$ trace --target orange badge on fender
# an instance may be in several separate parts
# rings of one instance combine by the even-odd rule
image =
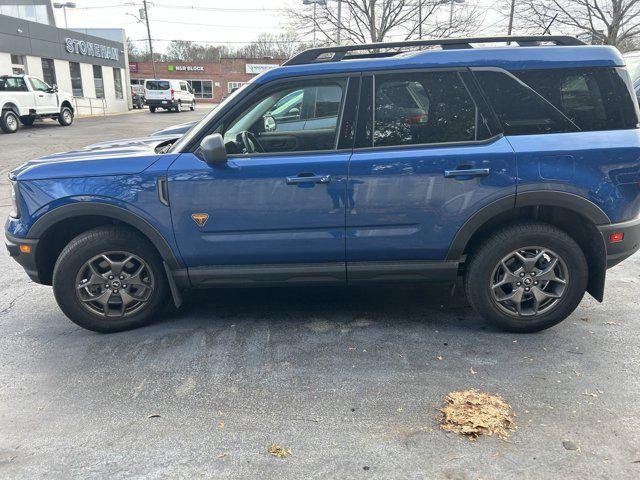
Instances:
[[[205,213],[195,213],[191,215],[191,217],[199,227],[203,227],[206,223],[209,217],[209,215]]]

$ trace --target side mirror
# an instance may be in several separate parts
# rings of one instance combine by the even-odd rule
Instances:
[[[267,132],[272,132],[276,131],[277,127],[277,123],[274,117],[270,115],[265,115],[263,118],[264,131]]]
[[[58,92],[58,88],[56,84],[55,84],[51,86],[49,90],[51,93],[55,93]]]
[[[204,157],[205,162],[210,165],[222,164],[227,162],[227,155],[222,135],[218,133],[215,133],[204,137],[200,144],[200,149]]]

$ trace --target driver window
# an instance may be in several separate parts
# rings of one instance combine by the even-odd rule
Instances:
[[[346,80],[338,79],[314,84],[310,82],[303,86],[298,84],[271,92],[257,101],[231,122],[223,135],[227,154],[278,153],[305,151],[330,150],[335,149],[339,115],[346,91]]]
[[[36,78],[29,78],[29,80],[34,90],[39,91],[45,92],[50,88],[47,84],[40,80]]]

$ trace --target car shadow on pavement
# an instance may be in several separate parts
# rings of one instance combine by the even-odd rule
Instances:
[[[202,327],[217,321],[241,323],[266,320],[280,324],[288,323],[292,326],[316,322],[320,331],[322,322],[333,323],[337,328],[356,322],[367,322],[379,324],[418,323],[441,328],[472,331],[487,329],[481,318],[472,310],[462,293],[461,287],[457,286],[453,294],[451,285],[400,285],[389,286],[340,288],[336,287],[317,287],[241,288],[190,291],[184,295],[184,304],[179,310],[163,315],[155,325],[168,325],[174,322],[182,328],[188,325]]]

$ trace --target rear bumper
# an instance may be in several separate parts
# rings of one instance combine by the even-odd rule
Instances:
[[[154,100],[146,99],[145,102],[146,105],[149,106],[164,108],[173,107],[177,106],[178,102],[177,100]]]
[[[615,224],[603,225],[597,226],[604,239],[607,253],[607,268],[611,268],[632,255],[640,249],[640,217],[635,219]],[[612,242],[610,236],[615,233],[624,235],[620,242]]]
[[[39,277],[36,261],[36,252],[39,240],[35,239],[29,239],[19,238],[5,232],[5,245],[10,256],[22,266],[33,282],[42,283]],[[21,246],[30,246],[30,253],[23,253],[20,249]]]

